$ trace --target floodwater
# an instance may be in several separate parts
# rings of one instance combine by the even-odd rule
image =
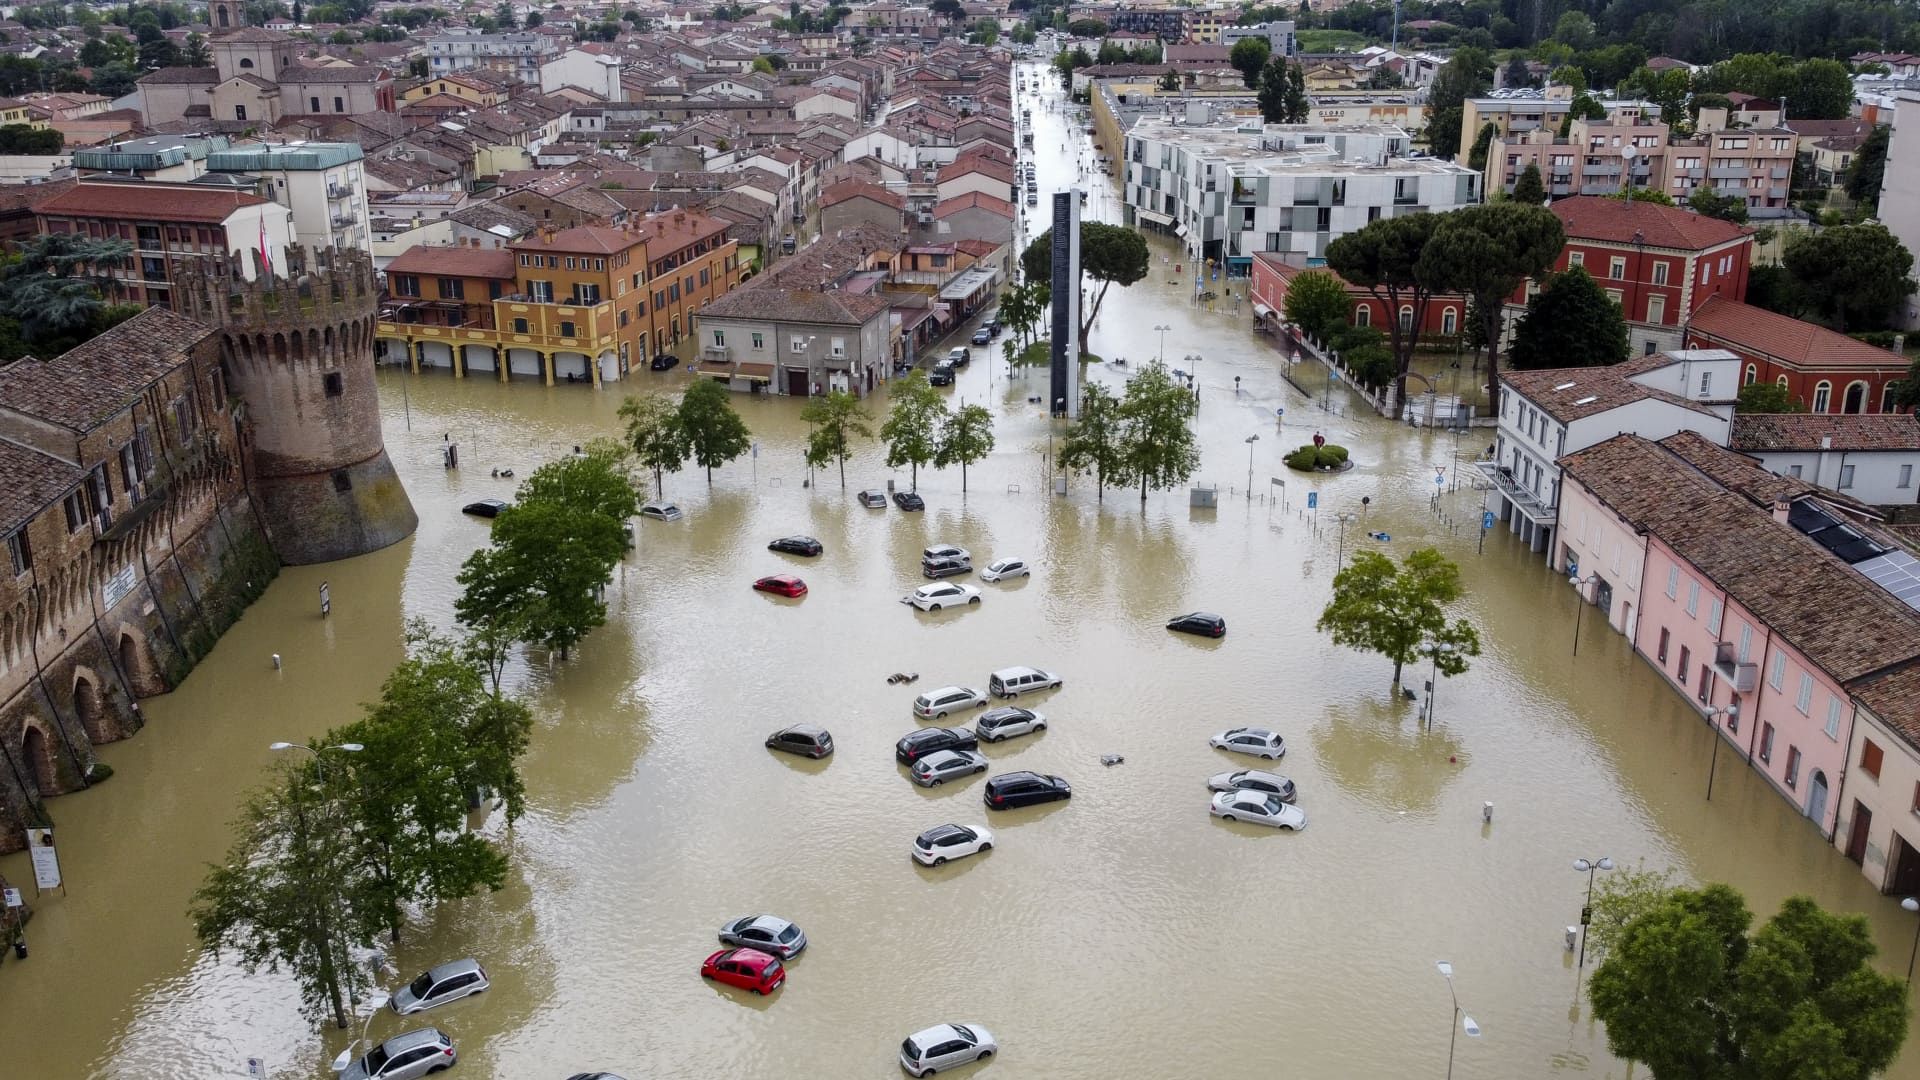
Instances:
[[[1316,1077],[1442,1075],[1454,1008],[1433,961],[1451,960],[1460,1004],[1485,1033],[1458,1041],[1459,1077],[1626,1076],[1585,1007],[1561,928],[1577,920],[1586,882],[1570,861],[1604,856],[1735,884],[1763,914],[1797,891],[1871,917],[1885,970],[1901,973],[1915,925],[1758,778],[1725,753],[1712,803],[1704,801],[1711,733],[1590,611],[1575,655],[1571,593],[1504,531],[1475,552],[1478,494],[1449,488],[1433,506],[1434,473],[1485,440],[1395,427],[1330,394],[1331,412],[1281,382],[1273,349],[1225,297],[1206,312],[1168,264],[1107,304],[1091,348],[1130,365],[1097,365],[1090,378],[1118,384],[1165,339],[1169,358],[1199,355],[1202,482],[1220,486],[1217,510],[1189,510],[1185,493],[1046,492],[1050,425],[1036,403],[1045,378],[976,360],[951,393],[996,410],[998,450],[968,475],[922,472],[925,514],[859,508],[852,490],[907,480],[868,445],[847,465],[847,483],[802,467],[797,401],[740,398],[760,451],[706,480],[695,470],[666,481],[686,520],[645,523],[611,590],[612,617],[566,665],[537,661],[513,673],[540,718],[526,766],[531,810],[512,835],[508,887],[425,914],[394,956],[404,975],[467,954],[489,967],[492,992],[427,1016],[458,1042],[461,1076],[554,1079],[592,1068],[651,1078],[891,1078],[901,1037],[941,1019],[981,1022],[1004,1046],[981,1077],[1184,1078],[1256,1070]],[[319,1077],[347,1037],[301,1019],[291,981],[201,954],[183,912],[206,866],[228,848],[230,815],[281,739],[300,739],[350,719],[397,657],[404,617],[450,624],[456,566],[487,534],[459,505],[513,491],[491,468],[519,471],[615,428],[619,391],[382,374],[388,445],[422,516],[416,537],[343,565],[289,569],[178,692],[149,703],[145,732],[103,750],[115,779],[54,803],[71,891],[40,899],[29,961],[0,963],[0,1074],[10,1077],[242,1077],[250,1055],[281,1077]],[[1343,546],[1403,552],[1431,543],[1459,559],[1486,654],[1440,688],[1433,730],[1389,692],[1387,663],[1328,645],[1312,628]],[[995,768],[1056,772],[1075,784],[1072,802],[988,816],[975,779],[929,791],[912,786],[890,756],[915,692],[1019,663],[1058,669],[1066,686],[1031,702],[1052,720],[1047,732],[985,749]],[[1311,826],[1294,835],[1209,818],[1206,776],[1255,763],[1208,749],[1208,734],[1240,723],[1278,728]],[[761,910],[797,920],[813,942],[771,1000],[714,987],[696,975],[722,921]],[[938,540],[1034,562],[1033,579],[989,586],[979,608],[920,615],[896,601],[918,583],[918,550]],[[990,824],[999,837],[992,853],[931,871],[909,861],[913,835],[945,820]],[[1325,478],[1288,477],[1277,458],[1319,429],[1351,450],[1357,469]],[[823,764],[769,754],[761,738],[796,719],[830,726],[839,752]],[[1191,608],[1222,612],[1231,632],[1219,642],[1169,635],[1161,622]],[[1039,111],[1045,176],[1073,169],[1063,120]],[[813,592],[793,602],[749,592],[754,576],[799,571]],[[808,562],[766,552],[768,539],[795,531],[820,537],[827,555]],[[629,389],[679,386],[678,374],[639,373]],[[440,468],[442,438],[461,443],[461,470]],[[376,1038],[417,1026],[381,1014]],[[317,614],[320,582],[331,583],[332,617]],[[1920,1076],[1912,1050],[1893,1075]],[[14,856],[0,870],[31,880]]]

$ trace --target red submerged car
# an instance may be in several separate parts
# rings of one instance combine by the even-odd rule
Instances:
[[[794,575],[775,575],[758,579],[752,587],[757,591],[795,598],[806,595],[809,589],[802,579]]]
[[[733,948],[715,952],[706,959],[701,968],[701,977],[716,980],[725,984],[750,990],[757,994],[769,994],[783,984],[786,972],[782,962],[775,956],[750,948]]]

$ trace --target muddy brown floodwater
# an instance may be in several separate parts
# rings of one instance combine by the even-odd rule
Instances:
[[[1336,386],[1329,411],[1282,383],[1273,350],[1229,300],[1196,309],[1166,261],[1140,286],[1110,296],[1092,347],[1129,365],[1097,365],[1090,378],[1116,384],[1151,357],[1162,324],[1169,358],[1199,355],[1204,482],[1221,486],[1218,510],[1189,510],[1185,493],[1046,493],[1049,424],[1035,403],[1042,379],[976,360],[951,394],[995,409],[999,448],[962,483],[956,470],[921,475],[925,514],[859,508],[851,491],[894,479],[874,446],[809,488],[796,401],[740,398],[760,451],[706,481],[695,471],[668,478],[684,522],[645,522],[611,589],[612,617],[567,664],[523,664],[512,676],[539,714],[507,888],[427,913],[396,952],[403,973],[471,954],[491,970],[492,992],[428,1016],[459,1044],[459,1076],[541,1079],[597,1068],[647,1078],[890,1078],[901,1037],[943,1019],[984,1022],[1004,1044],[985,1077],[1183,1078],[1255,1071],[1314,1077],[1443,1075],[1453,1008],[1433,961],[1452,961],[1461,1003],[1485,1031],[1457,1047],[1459,1077],[1626,1076],[1586,1009],[1561,929],[1577,920],[1586,882],[1570,860],[1605,855],[1737,885],[1763,915],[1796,891],[1871,918],[1885,970],[1901,972],[1915,924],[1732,758],[1705,802],[1710,734],[1680,698],[1589,612],[1576,658],[1570,590],[1503,531],[1475,553],[1479,495],[1463,488],[1430,507],[1435,472],[1489,437],[1422,433],[1356,411]],[[226,851],[231,814],[281,738],[296,740],[351,718],[396,659],[405,617],[450,624],[456,566],[487,534],[461,504],[513,491],[489,469],[531,467],[615,426],[619,391],[382,374],[388,444],[422,518],[414,538],[350,563],[287,570],[178,692],[150,702],[144,733],[103,750],[113,782],[54,802],[71,893],[41,900],[29,961],[0,963],[0,1076],[43,1078],[243,1077],[248,1056],[264,1057],[277,1077],[319,1077],[346,1037],[302,1020],[290,980],[201,954],[183,912],[206,864]],[[1312,630],[1342,544],[1333,514],[1361,511],[1345,548],[1439,546],[1460,561],[1486,655],[1440,689],[1434,730],[1388,693],[1388,664],[1330,646]],[[1071,779],[1072,802],[987,816],[975,780],[922,791],[891,760],[914,692],[1016,663],[1058,668],[1066,686],[1033,702],[1052,720],[1047,732],[985,749],[996,769],[1033,768]],[[1209,733],[1245,722],[1278,728],[1311,826],[1297,836],[1209,818],[1206,776],[1250,763],[1208,749]],[[695,973],[723,920],[762,910],[797,920],[813,943],[770,1001],[715,988]],[[989,586],[978,609],[919,615],[896,601],[919,581],[916,553],[935,540],[1034,562],[1033,579]],[[929,871],[907,857],[915,833],[943,821],[986,822],[1000,835],[992,853]],[[1277,459],[1318,429],[1351,449],[1357,469],[1317,480],[1289,476]],[[796,719],[830,726],[839,752],[824,764],[770,755],[761,738]],[[1076,143],[1060,115],[1038,110],[1043,178],[1070,184]],[[1232,629],[1222,642],[1168,635],[1162,620],[1191,608],[1223,612]],[[751,593],[753,577],[791,569],[813,589],[799,602]],[[766,552],[768,539],[795,531],[820,537],[827,554],[808,562]],[[641,373],[622,391],[680,386],[685,375]],[[462,444],[460,471],[440,468],[442,436]],[[316,614],[321,581],[331,583],[333,615]],[[916,686],[888,686],[893,671],[920,672]],[[1911,1049],[1892,1075],[1920,1077]],[[383,1015],[376,1037],[414,1026]],[[16,856],[0,872],[31,880]]]

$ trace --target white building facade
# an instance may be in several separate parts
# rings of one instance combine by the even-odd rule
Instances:
[[[298,245],[314,248],[373,250],[361,146],[357,143],[247,144],[209,153],[207,162],[209,172],[239,173],[260,178],[259,192],[290,210]]]

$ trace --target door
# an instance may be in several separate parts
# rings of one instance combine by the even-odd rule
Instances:
[[[1594,602],[1610,619],[1613,595],[1611,583],[1605,579],[1596,577]]]
[[[787,394],[791,396],[807,397],[809,390],[808,381],[808,372],[803,369],[789,369],[784,369],[787,383]]]
[[[1906,841],[1902,835],[1894,833],[1892,858],[1890,862],[1891,872],[1887,887],[1888,892],[1904,896],[1920,894],[1920,851]]]
[[[1870,810],[1856,799],[1850,835],[1845,853],[1846,857],[1857,864],[1863,864],[1871,823],[1872,815]]]
[[[1823,771],[1815,770],[1811,778],[1807,809],[1807,815],[1818,825],[1823,822],[1829,793],[1828,782]]]

